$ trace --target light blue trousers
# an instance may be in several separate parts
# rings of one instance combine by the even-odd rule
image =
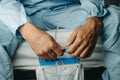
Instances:
[[[107,8],[109,12],[103,19],[103,24],[104,22],[103,29],[101,31],[100,38],[101,36],[101,40],[103,43],[103,51],[105,63],[107,69],[106,70],[103,74],[103,80],[120,80],[120,8],[114,6],[110,6]],[[17,38],[8,30],[7,26],[5,26],[0,20],[0,80],[13,80],[13,72],[12,59],[14,54],[16,50],[19,45],[20,43],[21,45],[22,40]],[[30,16],[31,19],[33,23],[37,25],[40,28],[44,30],[56,28],[56,26],[58,26],[61,28],[74,28],[79,27],[77,26],[83,23],[79,23],[80,17],[81,17],[79,11],[72,12],[69,16],[72,16],[69,18],[65,19],[64,20],[65,16],[62,20],[60,16],[63,16],[64,14],[64,12],[60,12],[59,10],[59,14],[55,12],[48,14],[50,15],[44,15],[42,21],[40,17],[39,19],[39,15],[42,15],[42,12],[38,12],[35,14]],[[44,19],[44,17],[48,17],[48,19]],[[83,22],[85,19],[83,18],[81,20],[83,19]],[[62,26],[67,26],[65,27],[61,27]],[[77,17],[75,16],[77,13]],[[84,15],[86,15],[85,13]],[[83,17],[85,16],[81,16]],[[60,14],[62,15],[59,15]],[[46,24],[43,24],[44,23]],[[67,27],[68,26],[70,27]]]

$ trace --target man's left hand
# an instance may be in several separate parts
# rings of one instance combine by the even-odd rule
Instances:
[[[72,34],[68,40],[66,45],[68,46],[66,47],[69,47],[67,51],[67,54],[68,52],[71,56],[79,58],[84,58],[88,57],[92,54],[96,44],[99,34],[100,31],[102,27],[102,23],[100,19],[101,18],[94,17],[90,17],[92,18],[88,18],[87,22],[82,26],[74,30]]]

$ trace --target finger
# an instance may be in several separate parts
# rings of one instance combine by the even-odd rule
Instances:
[[[79,58],[86,58],[89,53],[90,48],[88,47],[86,48],[85,48],[81,54],[80,53]]]
[[[71,54],[75,52],[78,48],[80,45],[81,47],[82,41],[78,41],[78,39],[76,39],[74,43],[71,45],[67,51],[67,53]]]
[[[44,59],[47,60],[51,60],[51,58],[47,55],[49,54],[47,54],[43,55]]]
[[[46,53],[45,55],[39,56],[41,59],[46,60],[50,60],[49,55],[48,57]]]
[[[71,54],[71,56],[78,57],[79,57],[79,56],[84,50],[88,45],[84,43],[85,44],[81,44],[73,54]]]
[[[64,48],[63,48],[58,44],[57,43],[53,46],[52,50],[53,52],[60,56],[64,55],[63,54],[63,52]]]
[[[74,41],[77,35],[77,31],[74,31],[69,38],[67,42],[66,46],[70,46]]]
[[[50,51],[48,55],[51,59],[51,60],[55,60],[57,57],[56,53],[55,53],[52,51]]]
[[[43,56],[39,56],[42,60],[46,60]]]
[[[91,56],[92,52],[93,54],[94,48],[95,46],[90,47],[92,46],[87,46],[87,48],[83,51],[79,57],[82,58],[86,58],[90,56]]]
[[[94,50],[95,46],[93,47],[91,47],[88,54],[87,53],[87,57],[90,57],[92,54]]]

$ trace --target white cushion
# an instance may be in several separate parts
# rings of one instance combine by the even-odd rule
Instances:
[[[23,43],[16,52],[13,62],[14,68],[17,69],[36,69],[37,66],[39,66],[38,59],[38,58],[35,54],[34,52],[31,48],[29,44],[25,41],[24,43],[23,41]],[[103,58],[102,53],[102,45],[98,43],[97,43],[96,47],[94,51],[94,52],[91,57],[85,59],[81,59],[81,61],[84,65],[84,66],[89,68],[90,67],[95,67],[104,66]],[[64,29],[65,30],[61,29],[63,30],[59,30],[56,35],[57,35],[56,39],[59,44],[64,47],[65,47],[65,43],[66,43],[69,37],[73,31],[74,30],[70,30]],[[55,38],[55,34],[56,30],[52,30],[54,31],[48,31],[49,34]]]

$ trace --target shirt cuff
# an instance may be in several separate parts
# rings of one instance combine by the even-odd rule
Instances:
[[[85,10],[88,14],[88,17],[96,17],[94,16],[98,17],[102,17],[106,15],[107,14],[107,10],[106,9],[103,5],[103,4],[100,3],[99,6],[99,8],[94,4],[91,2],[84,1],[81,5],[81,8]]]
[[[27,19],[22,23],[20,23],[22,24],[17,27],[16,28],[14,32],[16,33],[14,33],[17,38],[23,38],[20,32],[19,33],[19,28],[23,26],[24,24],[28,22],[32,22],[30,18],[28,16]]]

